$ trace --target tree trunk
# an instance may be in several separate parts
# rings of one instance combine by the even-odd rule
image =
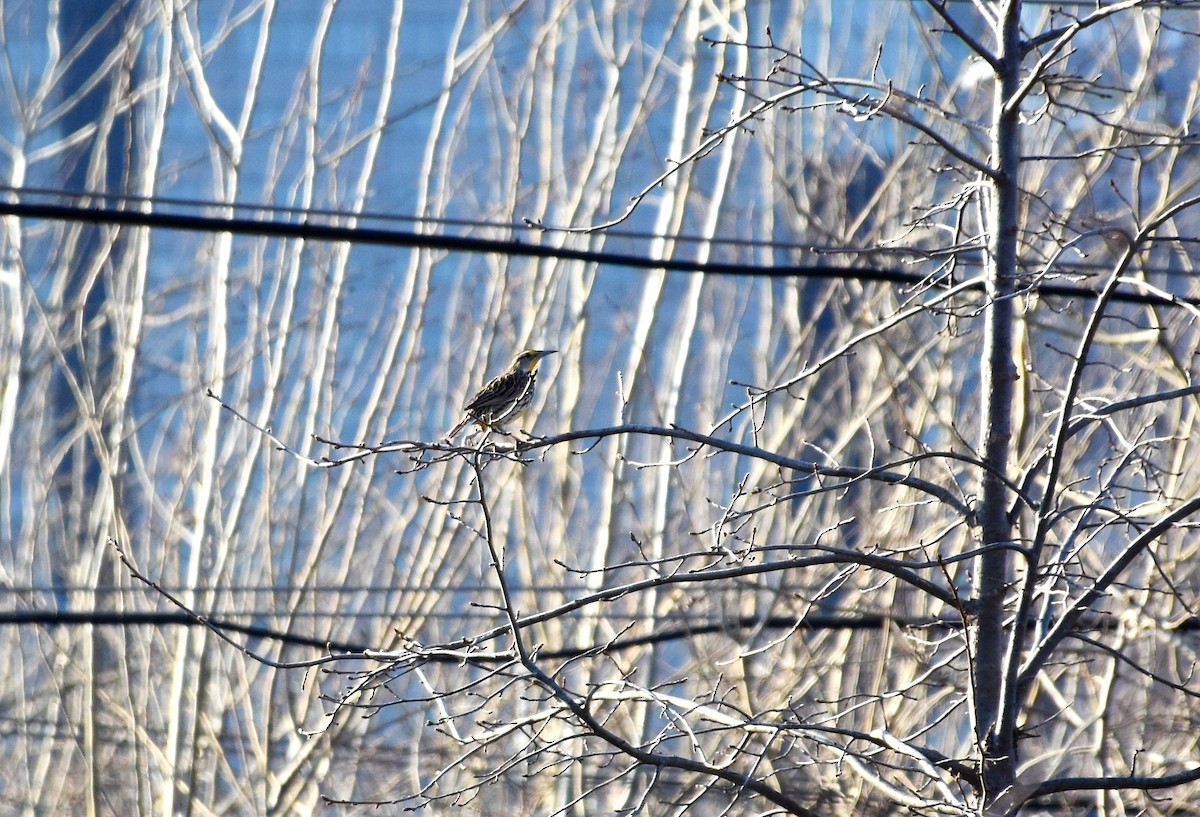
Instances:
[[[1009,473],[1016,375],[1014,360],[1014,297],[1017,262],[1020,145],[1019,105],[1009,106],[1020,84],[1020,0],[1008,0],[997,23],[997,61],[993,103],[991,167],[993,171],[987,214],[988,230],[986,325],[981,384],[983,408],[981,429],[983,458],[989,469],[983,475],[979,522],[984,552],[979,561],[975,588],[979,613],[975,636],[973,686],[976,734],[982,754],[985,809],[1013,784],[1015,777],[1015,743],[1011,730],[1003,729],[1005,691],[1003,687],[1005,592],[1012,576],[1012,532],[1007,510],[1008,492],[1000,477]]]

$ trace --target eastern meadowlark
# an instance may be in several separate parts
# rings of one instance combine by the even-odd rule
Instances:
[[[495,377],[482,387],[466,405],[464,419],[445,435],[446,441],[454,438],[465,426],[474,423],[485,429],[506,433],[505,426],[519,418],[529,407],[535,391],[537,368],[541,360],[557,350],[537,350],[529,349],[517,354],[509,369]]]

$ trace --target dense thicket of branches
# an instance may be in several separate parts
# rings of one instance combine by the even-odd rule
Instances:
[[[1194,515],[1200,509],[1193,264],[1199,232],[1200,2],[1129,1],[1099,5],[919,1],[465,4],[454,20],[402,4],[113,2],[1,7],[7,59],[0,62],[0,145],[8,200],[49,200],[40,189],[91,193],[77,202],[194,212],[182,199],[283,206],[340,224],[385,224],[384,214],[416,215],[423,230],[670,257],[766,264],[826,263],[845,272],[808,281],[623,271],[567,262],[5,218],[0,238],[0,574],[3,610],[101,613],[127,626],[6,626],[1,788],[14,813],[309,814],[327,797],[345,814],[383,802],[465,813],[628,813],[1006,814],[1031,808],[1185,814],[1200,775]],[[524,346],[560,349],[542,373],[532,443],[435,444],[471,391]],[[146,626],[144,613],[181,610],[263,628],[250,637],[203,626]],[[920,272],[920,286],[865,282],[853,270],[882,263]],[[270,631],[370,649],[323,651],[262,635]],[[1068,282],[1090,294],[1063,298],[1041,288]]]

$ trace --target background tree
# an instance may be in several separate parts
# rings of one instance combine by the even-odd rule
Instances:
[[[43,624],[3,629],[13,668],[0,683],[9,716],[2,786],[17,812],[303,814],[329,799],[540,813],[787,811],[795,813],[1010,813],[1023,807],[1166,813],[1187,807],[1197,774],[1190,520],[1195,509],[1193,300],[1197,4],[858,3],[469,6],[452,22],[395,4],[368,13],[333,3],[166,6],[129,0],[95,26],[121,26],[110,59],[61,46],[55,8],[6,8],[3,131],[6,167],[0,422],[0,572],[14,620]],[[81,254],[71,226],[29,217],[77,150],[91,167],[131,168],[112,209],[297,224],[292,235],[105,227],[112,240]],[[525,345],[561,349],[541,384],[536,444],[519,452],[424,445],[452,424],[465,396]],[[316,223],[521,242],[507,252],[471,256],[404,236],[408,249],[304,238]],[[65,112],[114,77],[101,123],[126,122],[123,141],[58,127]],[[649,274],[530,250],[533,244],[664,260]],[[98,488],[65,490],[81,440],[96,455]],[[62,297],[82,259],[104,298]],[[771,267],[760,276],[667,272],[679,260],[701,269]],[[51,411],[56,378],[71,390],[74,414]],[[347,443],[401,439],[396,445],[332,449],[312,435]],[[111,537],[141,582],[117,570]],[[180,607],[218,622],[201,628]]]

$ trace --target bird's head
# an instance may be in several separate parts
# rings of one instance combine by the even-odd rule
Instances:
[[[535,370],[540,361],[548,355],[556,353],[556,350],[537,350],[530,349],[521,352],[514,358],[512,369],[530,372]]]

